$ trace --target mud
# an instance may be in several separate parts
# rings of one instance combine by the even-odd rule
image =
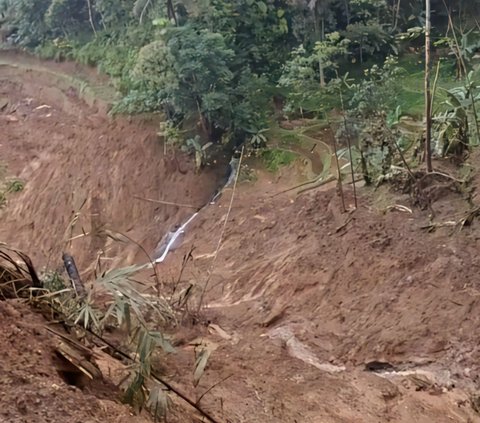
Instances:
[[[314,190],[299,197],[292,195],[271,196],[282,188],[263,179],[254,186],[241,186],[232,209],[221,249],[213,268],[205,302],[204,319],[219,325],[229,335],[235,334],[236,343],[223,342],[223,347],[214,354],[204,389],[227,374],[233,374],[211,397],[212,405],[222,397],[226,415],[236,421],[275,422],[412,422],[469,422],[480,421],[469,400],[477,394],[480,373],[477,328],[480,310],[478,277],[478,223],[462,230],[440,229],[431,233],[421,228],[430,221],[429,212],[413,208],[413,214],[391,210],[390,205],[401,204],[411,207],[408,197],[381,191],[374,193],[362,188],[359,209],[351,213],[342,213],[340,200],[335,190],[324,192]],[[207,216],[199,217],[184,248],[195,246],[195,259],[191,264],[191,274],[205,275],[211,270],[213,253],[226,216],[229,195],[225,193],[220,204]],[[453,194],[433,205],[438,223],[463,214],[469,207],[458,195]],[[396,370],[389,373],[373,373],[366,370],[366,365],[373,361],[388,363]],[[347,204],[353,205],[352,191],[346,187]],[[201,285],[206,281],[185,278],[185,283]],[[419,387],[417,378],[426,378],[427,383]]]
[[[480,235],[478,221],[463,229],[448,227],[429,232],[422,228],[432,222],[459,220],[470,207],[461,194],[445,191],[432,206],[436,216],[413,207],[408,197],[382,189],[376,192],[360,189],[359,210],[344,214],[336,189],[311,190],[297,197],[292,191],[276,196],[297,179],[284,169],[278,178],[259,171],[257,181],[239,184],[231,207],[232,188],[226,190],[219,201],[203,210],[188,227],[182,245],[157,266],[168,292],[190,292],[174,334],[177,353],[162,361],[163,375],[223,422],[242,423],[479,422],[475,407],[480,376],[478,255]],[[140,120],[108,119],[98,107],[85,105],[72,90],[57,89],[54,82],[36,74],[4,73],[0,67],[0,98],[8,98],[8,104],[0,113],[1,134],[0,159],[8,165],[7,174],[26,181],[23,192],[9,195],[6,208],[0,212],[0,239],[28,252],[39,266],[56,267],[65,248],[75,256],[86,275],[102,250],[102,265],[111,267],[146,261],[137,245],[113,243],[103,229],[125,233],[151,251],[171,226],[186,221],[192,210],[153,203],[138,198],[158,199],[201,206],[211,197],[218,179],[214,170],[195,174],[192,161],[185,157],[163,157],[163,148],[155,134],[157,125]],[[127,410],[111,400],[117,392],[111,387],[67,388],[64,380],[56,376],[51,341],[42,328],[46,323],[22,304],[0,303],[2,346],[2,405],[0,415],[5,421],[136,421]],[[193,388],[194,345],[206,341],[217,344],[198,387]],[[181,272],[183,256],[191,252],[193,258]],[[345,189],[349,209],[353,204],[351,186]],[[195,422],[193,417],[175,417],[174,421]],[[478,178],[474,178],[472,199],[475,203]],[[477,168],[480,160],[472,156],[472,165]],[[199,297],[204,300],[197,313]],[[401,204],[409,209],[389,207]]]
[[[112,234],[122,233],[140,244],[150,253],[162,237],[174,224],[181,223],[192,209],[156,203],[148,200],[160,200],[200,207],[208,201],[218,184],[217,172],[208,170],[196,175],[193,162],[178,153],[164,155],[163,146],[157,134],[157,119],[150,121],[120,118],[111,119],[100,109],[84,104],[73,87],[59,86],[53,76],[32,71],[28,72],[5,66],[0,68],[0,97],[7,100],[8,104],[0,113],[1,134],[0,160],[7,167],[6,176],[20,178],[25,184],[23,192],[8,197],[8,207],[1,213],[0,237],[3,241],[29,251],[36,263],[55,268],[64,249],[72,253],[83,271],[87,270],[100,254],[107,267],[135,262],[142,253],[137,246],[130,244],[119,245],[105,234],[106,229]],[[178,169],[178,162],[183,163],[182,172]]]

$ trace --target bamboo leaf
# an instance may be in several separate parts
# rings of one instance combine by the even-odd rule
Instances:
[[[155,418],[160,419],[165,419],[167,414],[168,406],[168,396],[166,392],[157,384],[150,390],[146,406],[148,408]]]
[[[216,348],[216,344],[207,343],[209,344],[203,343],[198,347],[199,351],[197,355],[194,372],[193,379],[193,383],[196,388],[200,380],[203,375],[211,355]]]

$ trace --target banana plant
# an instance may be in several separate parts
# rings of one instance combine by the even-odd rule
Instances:
[[[208,164],[209,158],[209,149],[213,146],[213,142],[209,142],[203,145],[202,146],[200,137],[197,135],[193,138],[191,138],[186,141],[186,148],[190,153],[195,154],[195,161],[196,171],[198,171]]]
[[[474,91],[478,87],[472,82],[470,87],[462,86],[453,88],[449,90],[445,90],[447,97],[443,104],[447,109],[433,116],[435,143],[435,153],[440,156],[455,153],[459,154],[470,147],[479,143],[478,134],[470,130],[475,118],[473,107],[480,98],[480,93],[475,94]]]

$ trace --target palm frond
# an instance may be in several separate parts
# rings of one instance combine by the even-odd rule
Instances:
[[[4,298],[30,297],[30,288],[41,288],[42,285],[30,258],[21,251],[8,247],[5,243],[0,243],[0,293]]]

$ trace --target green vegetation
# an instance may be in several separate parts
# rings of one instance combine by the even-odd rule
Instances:
[[[5,188],[6,193],[16,193],[21,192],[24,188],[25,184],[22,180],[16,179],[12,179],[7,181],[6,186],[6,190]]]
[[[8,197],[9,195],[21,192],[24,188],[25,184],[22,180],[15,178],[7,178],[6,176],[7,172],[7,168],[0,162],[0,209],[4,208],[7,204]]]
[[[278,171],[280,167],[289,165],[294,162],[297,157],[296,154],[289,151],[277,148],[274,148],[263,151],[261,157],[264,162],[266,167],[269,171],[274,172]]]
[[[242,0],[238,1],[194,0],[42,0],[34,2],[27,0],[0,0],[0,24],[5,38],[15,44],[32,50],[42,57],[58,60],[72,59],[98,68],[112,77],[115,87],[124,96],[113,111],[125,113],[160,112],[177,128],[194,127],[203,141],[222,142],[232,145],[248,141],[252,135],[269,126],[275,114],[272,98],[282,98],[287,117],[324,117],[333,109],[341,109],[338,92],[341,84],[347,110],[355,108],[350,102],[354,92],[347,87],[360,82],[389,56],[398,56],[398,67],[404,69],[401,91],[391,98],[390,112],[398,106],[407,114],[418,117],[423,113],[423,73],[421,55],[409,53],[409,49],[420,51],[423,23],[423,1],[417,0],[408,3],[379,0]],[[450,90],[459,74],[454,52],[458,48],[451,31],[445,36],[447,22],[444,1],[434,0],[432,7],[439,12],[434,17],[435,45],[439,52],[446,51],[451,59],[442,65],[439,86]],[[478,28],[469,22],[458,35],[460,55],[471,68],[480,38]],[[460,7],[452,0],[445,4],[465,22],[478,11],[480,1],[461,1]],[[442,91],[438,89],[439,102],[443,102]]]

